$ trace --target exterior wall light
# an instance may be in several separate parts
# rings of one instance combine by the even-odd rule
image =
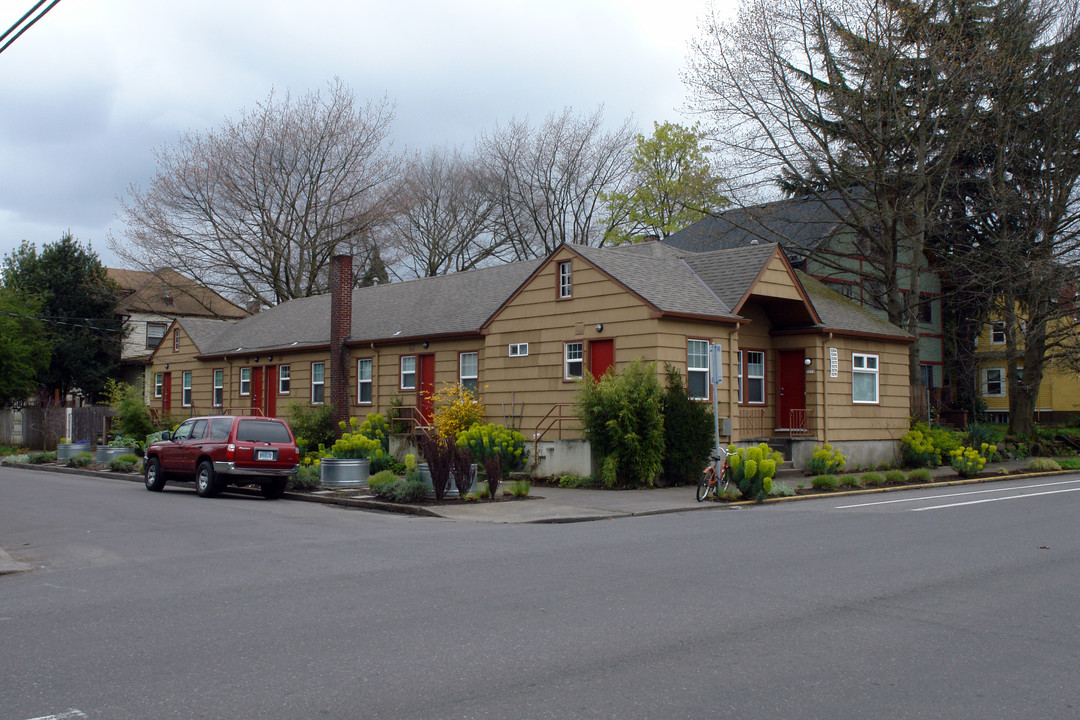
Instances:
[[[603,331],[603,327],[604,327],[602,323],[597,323],[595,326],[595,330],[599,333]]]

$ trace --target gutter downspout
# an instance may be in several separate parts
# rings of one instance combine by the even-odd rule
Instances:
[[[822,358],[821,362],[822,372],[822,444],[828,443],[828,394],[827,385],[829,376],[826,363],[828,355],[828,345],[834,337],[831,331],[827,336],[826,341],[822,346]]]

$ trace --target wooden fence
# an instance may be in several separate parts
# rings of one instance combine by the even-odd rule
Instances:
[[[31,406],[16,410],[0,410],[0,445],[28,448],[35,451],[54,450],[59,440],[66,437],[73,441],[104,441],[107,418],[115,414],[110,408],[103,406],[91,406],[72,408],[49,406]],[[69,412],[71,421],[70,436],[68,429],[68,418]]]

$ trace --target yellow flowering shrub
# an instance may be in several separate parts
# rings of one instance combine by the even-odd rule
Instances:
[[[485,420],[485,409],[476,394],[458,384],[444,386],[432,395],[433,412],[432,423],[439,441],[448,444],[455,442],[458,434]]]
[[[996,446],[982,443],[979,450],[969,447],[961,447],[951,452],[951,465],[958,474],[964,477],[973,477],[984,468],[988,458],[993,456],[996,452]]]

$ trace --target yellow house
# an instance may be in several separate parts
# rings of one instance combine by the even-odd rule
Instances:
[[[978,384],[977,393],[985,404],[988,420],[992,422],[1007,423],[1009,419],[1009,403],[1007,373],[1007,363],[1003,355],[1006,346],[1005,323],[998,321],[992,321],[986,325],[977,342],[976,352],[980,359],[976,380]],[[1035,406],[1035,422],[1060,422],[1067,421],[1080,415],[1080,376],[1059,362],[1050,359],[1045,367]],[[1022,361],[1017,370],[1018,374],[1023,371]]]
[[[171,415],[233,411],[286,414],[288,403],[332,403],[341,416],[408,407],[421,424],[431,415],[430,396],[441,385],[459,383],[480,392],[490,420],[517,428],[531,440],[535,473],[590,472],[588,450],[570,410],[581,377],[623,367],[636,358],[681,368],[693,398],[718,402],[725,442],[778,441],[799,465],[816,445],[828,441],[862,465],[892,460],[908,422],[908,334],[793,268],[775,243],[695,254],[654,242],[613,248],[563,245],[542,259],[387,285],[352,290],[350,259],[336,257],[329,295],[291,301],[236,322],[178,320],[152,359],[155,404]],[[709,382],[709,345],[720,345],[724,378],[718,386]]]

